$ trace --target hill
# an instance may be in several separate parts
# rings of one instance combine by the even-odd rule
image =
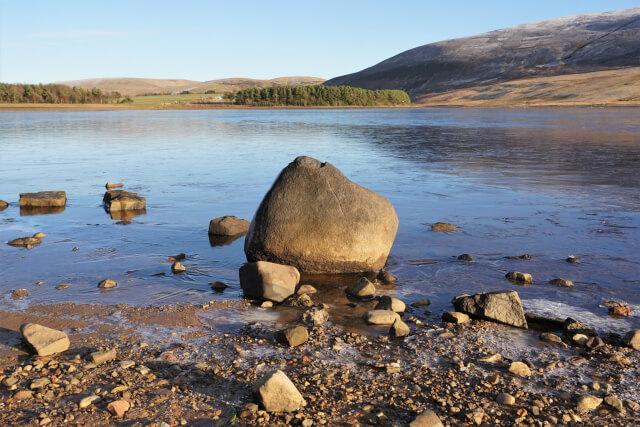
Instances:
[[[425,45],[406,51],[364,70],[327,81],[325,85],[347,85],[370,89],[400,89],[405,91],[415,100],[424,99],[425,95],[481,86],[493,85],[517,79],[579,74],[611,70],[616,68],[640,66],[640,7],[620,11],[564,17],[522,25],[469,37],[444,41]]]
[[[98,88],[104,91],[117,91],[125,95],[133,96],[151,93],[173,93],[187,90],[193,93],[202,93],[212,90],[218,93],[233,92],[249,88],[262,88],[274,86],[297,85],[304,86],[321,84],[325,80],[313,77],[281,77],[269,80],[260,80],[245,78],[233,78],[214,80],[204,82],[178,79],[155,79],[133,78],[99,78],[64,81],[57,83],[88,89]]]

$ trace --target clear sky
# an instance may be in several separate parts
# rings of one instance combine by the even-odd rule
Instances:
[[[369,0],[309,1],[247,0],[222,1],[104,0],[64,1],[0,0],[0,81],[33,83],[99,77],[179,78],[197,80],[208,80],[229,77],[269,78],[298,75],[329,78],[363,69],[405,50],[432,42],[466,36],[529,22],[569,15],[638,7],[638,1],[610,0],[542,0],[522,2],[515,0],[437,0],[385,1]]]

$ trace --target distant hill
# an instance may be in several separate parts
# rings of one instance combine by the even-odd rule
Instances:
[[[564,17],[522,25],[464,38],[450,40],[429,44],[406,51],[362,71],[328,80],[325,85],[346,85],[370,89],[400,89],[406,91],[416,101],[435,94],[468,88],[494,85],[518,79],[555,76],[605,71],[623,67],[640,67],[640,7],[621,11]]]
[[[203,93],[209,90],[221,93],[251,88],[262,88],[274,86],[298,86],[315,85],[323,83],[324,79],[312,77],[281,77],[269,80],[260,80],[245,78],[233,78],[214,80],[202,82],[198,81],[175,79],[116,78],[99,78],[79,80],[62,81],[57,83],[89,89],[98,88],[104,91],[117,91],[123,94],[132,96],[150,93],[173,93],[187,90],[193,93]]]

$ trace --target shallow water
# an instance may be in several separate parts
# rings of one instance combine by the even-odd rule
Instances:
[[[455,294],[513,288],[519,292],[527,309],[560,316],[588,312],[591,326],[618,329],[621,321],[609,318],[600,303],[609,299],[627,302],[637,311],[621,328],[640,327],[640,109],[367,109],[363,110],[277,110],[74,112],[0,112],[0,198],[12,204],[0,214],[0,242],[42,231],[49,236],[33,250],[0,245],[3,267],[0,283],[3,304],[18,308],[26,302],[10,300],[9,289],[28,288],[28,303],[70,301],[79,302],[157,304],[240,297],[237,270],[244,260],[242,238],[233,242],[211,242],[207,233],[209,219],[229,214],[250,219],[278,172],[298,155],[309,155],[337,166],[348,178],[391,199],[401,223],[388,263],[390,271],[399,278],[397,287],[383,291],[411,302],[428,295],[434,311],[445,308]],[[106,181],[125,182],[125,188],[147,197],[147,213],[130,219],[111,218],[101,206]],[[65,190],[69,199],[65,211],[43,215],[23,215],[17,205],[19,192]],[[524,288],[504,279],[505,272],[515,270],[532,273],[535,283]],[[167,256],[185,252],[187,273],[173,276]],[[429,232],[428,225],[438,221],[451,222],[459,227],[452,233]],[[556,288],[547,282],[559,276],[574,281],[576,288]],[[221,280],[231,286],[222,295],[211,292],[208,283]],[[96,283],[107,277],[118,281],[117,289],[97,290]],[[506,260],[505,255],[532,254],[532,260]],[[471,253],[477,261],[462,262],[455,259],[461,253]],[[582,260],[576,266],[563,261],[571,253]],[[71,284],[67,290],[55,290],[58,284]]]

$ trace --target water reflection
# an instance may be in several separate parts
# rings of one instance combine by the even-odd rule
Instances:
[[[215,247],[226,246],[230,245],[237,240],[245,236],[247,233],[239,233],[239,234],[228,236],[223,236],[213,235],[209,234],[209,243],[211,247]]]
[[[111,211],[105,207],[105,212],[109,214],[110,218],[113,220],[124,221],[128,221],[142,215],[146,215],[147,213],[146,209],[136,210],[131,210]]]
[[[29,216],[46,215],[50,215],[59,214],[65,211],[66,207],[64,205],[59,207],[20,207],[20,216]]]

